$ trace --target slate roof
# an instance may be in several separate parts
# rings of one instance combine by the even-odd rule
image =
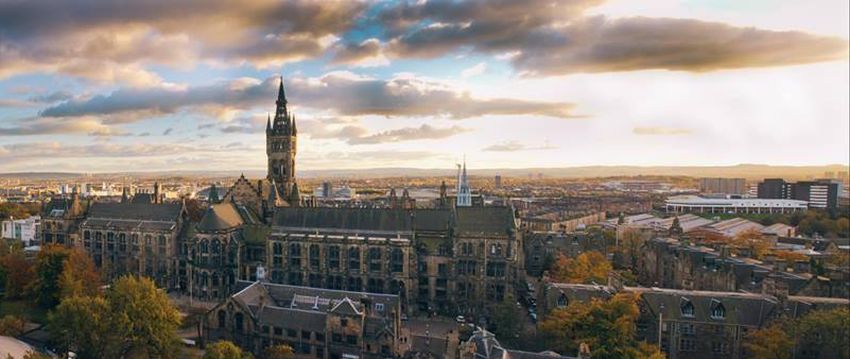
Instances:
[[[116,203],[94,202],[89,209],[87,218],[121,219],[145,220],[156,221],[175,221],[182,211],[182,204],[178,203],[155,204],[145,203]]]
[[[497,207],[460,207],[456,208],[457,222],[457,230],[462,234],[506,235],[516,230],[516,225],[513,208],[507,207]]]
[[[131,230],[154,231],[170,231],[174,229],[183,208],[181,203],[159,204],[127,203],[103,203],[95,202],[90,206],[87,217],[83,222],[82,226],[111,227]]]
[[[761,327],[778,307],[778,301],[773,297],[768,295],[737,292],[720,292],[634,287],[626,287],[624,291],[639,293],[642,299],[654,317],[661,311],[665,320],[679,320],[724,323],[755,327]],[[716,303],[722,304],[725,309],[725,317],[721,319],[711,318],[711,310]],[[694,317],[684,317],[681,308],[686,301],[692,303],[694,310]]]
[[[226,203],[214,204],[208,207],[204,215],[201,219],[198,225],[198,231],[207,232],[225,230],[241,226],[244,222],[242,215],[233,203],[225,202]]]

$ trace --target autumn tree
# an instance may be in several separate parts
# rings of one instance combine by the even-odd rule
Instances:
[[[173,355],[179,348],[179,339],[176,332],[180,322],[180,316],[165,294],[149,279],[127,276],[117,279],[104,296],[74,296],[63,300],[49,316],[49,329],[52,339],[60,349],[78,351],[81,358],[122,357],[160,357]]]
[[[816,357],[822,357],[846,359],[850,357],[850,308],[845,306],[839,308],[813,311],[798,319],[787,319],[774,323],[767,327],[753,332],[745,338],[744,347],[749,357],[760,359],[783,359],[793,357],[794,348],[805,351]]]
[[[757,259],[762,259],[769,249],[771,245],[763,235],[757,229],[748,229],[736,234],[732,239],[727,241],[728,244],[738,249],[742,249],[747,251],[750,253],[750,257]]]
[[[263,355],[263,359],[286,359],[294,357],[294,353],[293,348],[285,344],[279,344],[267,347],[264,351]]]
[[[581,254],[574,258],[569,258],[561,254],[559,254],[554,263],[550,272],[550,277],[554,282],[573,283],[603,283],[607,281],[608,274],[612,269],[611,264],[603,254],[595,251],[589,251]]]
[[[158,289],[150,279],[143,277],[124,276],[115,281],[107,292],[106,298],[114,317],[115,328],[121,335],[122,340],[121,349],[126,353],[141,353],[148,356],[161,356],[173,353],[179,346],[179,339],[176,333],[181,320],[179,313],[162,290]]]
[[[7,315],[0,319],[0,336],[8,336],[15,337],[21,335],[25,331],[26,321],[22,318],[18,316],[14,315]]]
[[[637,268],[638,262],[640,258],[643,245],[649,238],[649,232],[644,232],[636,228],[626,228],[620,234],[619,245],[617,250],[617,254],[621,259],[618,263],[633,269]]]
[[[16,250],[9,253],[0,258],[0,265],[3,269],[3,277],[5,277],[4,287],[5,291],[4,298],[9,299],[18,299],[22,298],[26,295],[32,284],[36,279],[36,275],[34,263],[26,258],[22,250]]]
[[[245,359],[252,358],[251,353],[246,353],[240,348],[230,341],[219,341],[207,346],[203,359]]]
[[[746,338],[743,345],[749,357],[756,359],[790,359],[793,352],[794,343],[783,327],[779,324],[773,324],[765,328],[753,332]]]
[[[594,299],[589,302],[572,301],[567,307],[553,310],[538,327],[547,339],[549,347],[556,351],[563,353],[576,353],[582,343],[589,345],[592,358],[661,358],[660,353],[657,347],[635,340],[636,324],[640,314],[638,306],[639,294],[627,293],[620,293],[609,299]]]
[[[66,298],[76,296],[94,296],[99,294],[101,284],[101,277],[97,270],[93,261],[86,253],[78,249],[70,251],[68,258],[64,263],[62,272],[59,279],[59,284],[60,294],[62,298]]]

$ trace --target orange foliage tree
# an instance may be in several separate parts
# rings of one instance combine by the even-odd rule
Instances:
[[[582,253],[575,258],[569,258],[560,253],[554,263],[550,272],[550,277],[553,281],[567,283],[603,283],[607,281],[608,274],[612,269],[612,265],[603,254],[595,251]]]

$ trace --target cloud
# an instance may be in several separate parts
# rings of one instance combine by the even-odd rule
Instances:
[[[384,54],[380,40],[376,38],[371,38],[358,43],[342,43],[337,45],[333,60],[334,63],[349,64],[363,67],[388,65],[389,61]]]
[[[398,129],[385,131],[365,136],[352,138],[348,140],[348,144],[374,144],[392,142],[409,141],[427,139],[441,139],[453,136],[457,134],[470,131],[471,130],[457,126],[453,126],[444,128],[434,127],[427,124],[424,124],[418,127],[409,127]]]
[[[515,152],[519,151],[540,150],[551,150],[559,148],[557,147],[546,143],[540,146],[528,146],[517,141],[508,141],[499,143],[488,146],[482,149],[483,151],[502,152]]]
[[[600,0],[552,2],[544,0],[464,1],[437,0],[433,1],[406,1],[387,8],[378,17],[390,29],[385,52],[395,58],[432,58],[456,51],[472,51],[500,56],[511,52],[510,60],[516,70],[529,75],[558,75],[582,72],[604,72],[661,69],[698,72],[753,67],[779,66],[847,59],[848,42],[844,39],[821,36],[795,31],[773,31],[731,26],[723,23],[681,19],[634,17],[628,18],[608,18],[604,16],[587,16],[584,11],[605,2]],[[519,13],[523,16],[504,16]]]
[[[69,145],[58,142],[31,142],[4,145],[0,146],[0,158],[28,159],[33,158],[80,158],[97,157],[106,158],[139,157],[168,156],[178,154],[207,153],[214,153],[234,151],[262,151],[258,146],[246,146],[240,143],[232,143],[222,146],[215,145],[204,146],[168,143],[146,144],[141,143],[133,144],[120,144],[102,143],[78,145]]]
[[[483,62],[482,62],[463,70],[461,73],[461,77],[464,78],[469,78],[475,76],[481,75],[485,72],[487,68],[487,64]]]
[[[693,132],[689,129],[685,128],[665,127],[659,127],[637,127],[633,128],[632,133],[638,135],[687,135]]]
[[[449,84],[425,78],[406,75],[397,75],[387,80],[371,78],[348,72],[332,72],[318,78],[296,78],[289,82],[293,97],[300,105],[320,109],[331,109],[337,114],[345,116],[376,115],[391,117],[396,116],[443,116],[456,119],[460,119],[490,115],[531,115],[561,118],[571,118],[574,105],[567,103],[556,103],[504,98],[483,99],[475,97],[463,89]]]
[[[0,127],[0,136],[40,135],[55,134],[83,133],[94,136],[119,136],[130,135],[127,132],[115,127],[105,125],[97,119],[90,116],[77,117],[79,118],[68,119],[52,117],[31,117],[16,120],[16,124],[11,127]]]
[[[320,110],[327,110],[342,116],[376,115],[392,117],[444,116],[456,119],[461,119],[489,115],[531,115],[564,118],[574,117],[571,112],[574,105],[567,103],[556,103],[504,98],[487,99],[474,97],[467,91],[456,86],[424,78],[402,75],[386,80],[371,78],[348,72],[332,72],[317,78],[297,77],[287,81],[286,87],[289,103]],[[271,77],[263,81],[251,78],[241,78],[209,85],[189,87],[121,88],[109,94],[70,100],[47,107],[41,112],[41,116],[66,117],[93,115],[104,117],[104,123],[125,123],[156,115],[171,114],[188,108],[202,108],[215,113],[236,110],[247,110],[257,106],[269,106],[273,103],[278,83],[278,78]]]
[[[260,0],[233,6],[232,2],[224,0],[180,0],[163,2],[106,0],[102,1],[64,2],[35,0],[0,2],[0,78],[23,73],[42,72],[58,72],[102,82],[119,82],[136,85],[151,85],[151,73],[144,70],[147,65],[164,65],[184,68],[202,62],[266,67],[321,55],[336,39],[336,35],[347,31],[368,5],[360,1]]]

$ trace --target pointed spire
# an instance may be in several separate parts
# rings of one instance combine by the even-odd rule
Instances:
[[[279,87],[278,98],[277,100],[278,104],[286,104],[287,102],[284,89],[283,80],[282,76],[280,76],[280,83]]]
[[[296,206],[296,207],[300,206],[301,201],[300,194],[297,183],[293,183],[290,195],[290,198],[289,202],[291,206]]]
[[[267,125],[266,129],[268,132],[271,128],[271,119],[270,114],[271,113],[267,112]]]
[[[297,133],[295,115],[293,113],[291,121],[291,135],[297,135]]]

